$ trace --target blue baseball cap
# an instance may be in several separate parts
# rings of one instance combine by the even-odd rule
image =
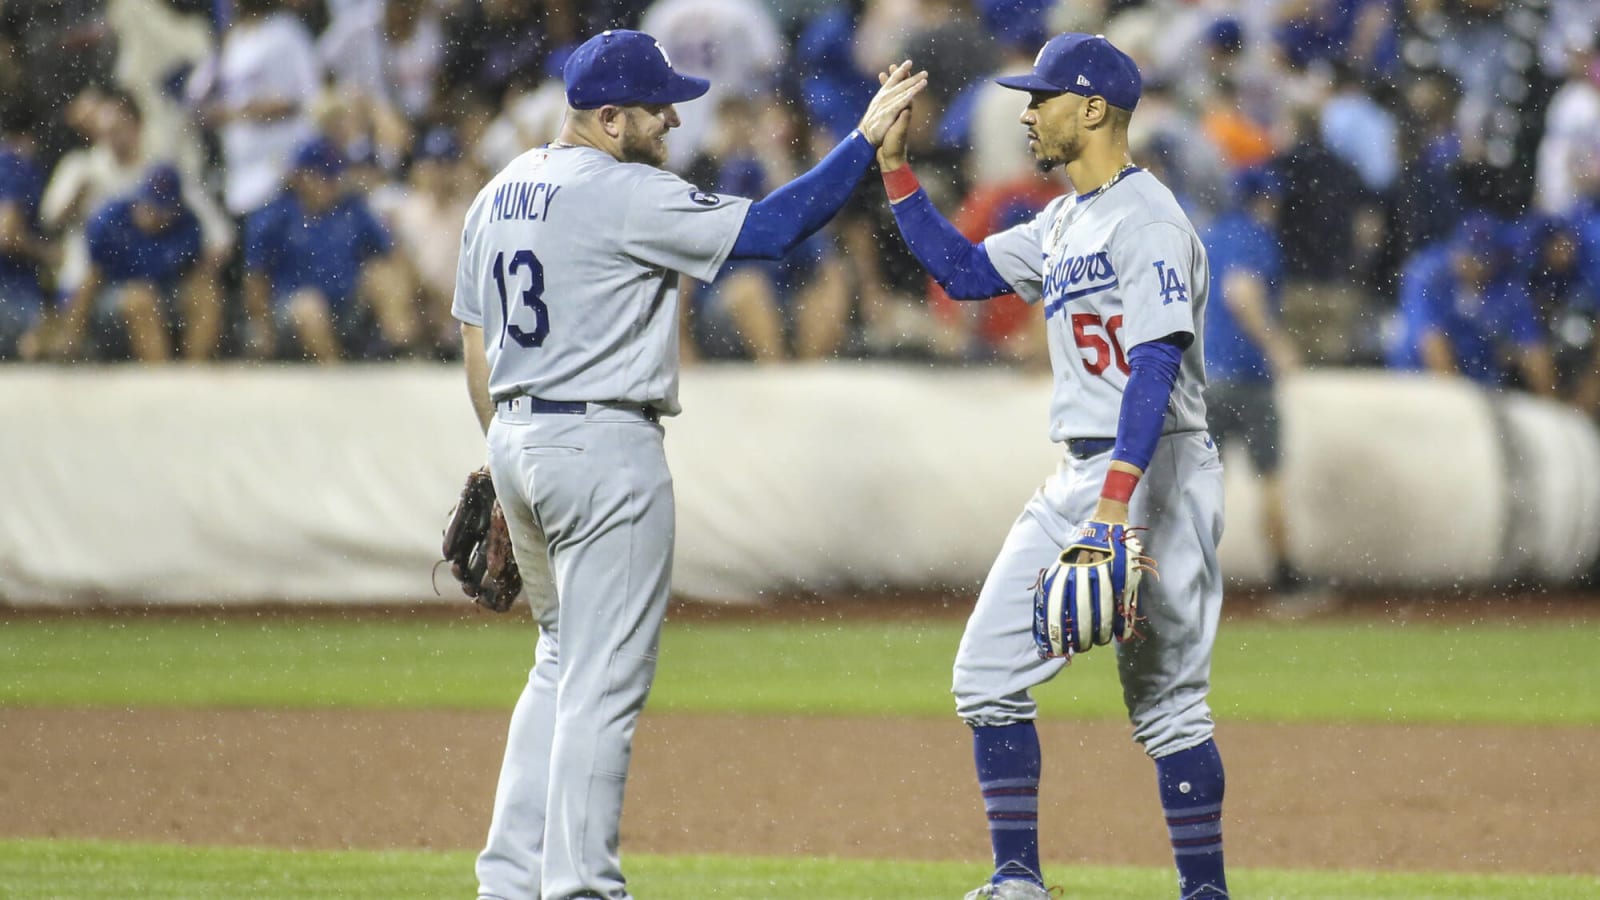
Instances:
[[[342,156],[337,147],[326,137],[318,136],[307,141],[297,148],[293,158],[293,169],[307,171],[329,176],[337,174],[342,171],[344,163]]]
[[[671,104],[684,102],[704,95],[711,85],[707,80],[680,74],[674,71],[665,51],[656,39],[639,31],[614,28],[592,37],[574,50],[563,67],[567,101],[572,108],[587,110],[609,105]]]
[[[137,200],[154,208],[166,211],[178,208],[182,202],[181,178],[176,167],[169,163],[160,163],[150,169],[141,183],[136,195]]]
[[[1005,87],[1028,92],[1055,93],[1071,92],[1083,96],[1101,96],[1112,106],[1131,111],[1139,101],[1143,81],[1134,61],[1102,36],[1079,33],[1067,33],[1055,36],[1043,46],[1035,60],[1033,72],[1025,75],[997,78],[996,82]]]
[[[1229,17],[1223,17],[1212,23],[1208,30],[1208,40],[1211,46],[1219,50],[1230,53],[1237,52],[1244,47],[1244,34],[1241,24],[1237,19]]]

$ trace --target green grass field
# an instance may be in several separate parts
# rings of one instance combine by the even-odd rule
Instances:
[[[533,631],[526,622],[490,620],[285,618],[16,618],[0,622],[0,707],[295,707],[509,709],[530,659]],[[1216,652],[1214,707],[1230,720],[1592,725],[1600,721],[1600,693],[1572,687],[1600,683],[1599,624],[1560,622],[1497,627],[1492,637],[1470,622],[1390,625],[1361,621],[1278,624],[1252,621],[1227,624]],[[943,615],[925,622],[690,622],[669,624],[652,711],[949,716],[948,671],[961,623]],[[0,898],[170,897],[175,898],[470,897],[470,853],[293,852],[59,841],[0,841]],[[969,863],[628,856],[632,882],[647,900],[727,897],[802,900],[951,897],[985,873]],[[1600,880],[1588,878],[1247,870],[1231,873],[1237,896],[1256,898],[1600,898]],[[1085,656],[1046,690],[1053,716],[1121,719],[1110,654]],[[1171,897],[1173,875],[1166,869],[1072,868],[1068,896],[1108,900]]]
[[[465,708],[508,709],[531,658],[534,628],[526,622],[499,620],[337,621],[282,618],[200,619],[29,619],[0,623],[0,706]],[[1264,721],[1561,724],[1600,724],[1600,691],[1574,691],[1574,685],[1600,684],[1599,624],[1568,622],[1496,626],[1492,635],[1473,623],[1385,625],[1364,621],[1282,624],[1251,621],[1227,624],[1216,650],[1212,706],[1228,719]],[[671,623],[665,634],[658,682],[651,699],[651,711],[950,716],[949,669],[962,624],[946,616],[924,623]],[[1090,654],[1045,688],[1053,715],[1120,721],[1122,713],[1111,654]]]
[[[471,897],[470,853],[281,851],[177,847],[66,841],[0,841],[0,895],[17,900],[136,897],[208,900],[223,898],[420,898]],[[975,885],[988,873],[978,865],[948,863],[629,855],[630,882],[648,900],[698,900],[709,897],[754,900],[922,900],[951,897],[951,885]],[[1251,870],[1230,877],[1235,894],[1260,900],[1455,900],[1600,898],[1600,884],[1575,878],[1453,875],[1422,873],[1372,875]],[[1171,895],[1172,876],[1164,870],[1075,866],[1070,896],[1103,900],[1144,900]]]

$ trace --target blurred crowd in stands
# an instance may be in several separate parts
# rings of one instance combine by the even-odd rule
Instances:
[[[1135,160],[1174,188],[1223,272],[1253,272],[1261,294],[1230,303],[1245,320],[1263,316],[1277,327],[1256,348],[1265,368],[1373,364],[1450,372],[1488,383],[1559,395],[1593,412],[1600,404],[1600,4],[1590,0],[270,0],[0,0],[0,359],[75,361],[253,359],[337,361],[449,357],[460,351],[449,312],[461,215],[482,182],[523,150],[555,138],[564,108],[560,67],[575,43],[605,27],[638,27],[658,37],[678,70],[711,78],[712,93],[680,108],[668,165],[705,189],[757,197],[806,168],[849,131],[889,63],[908,57],[933,74],[912,130],[912,162],[938,206],[974,239],[1028,218],[1065,187],[1064,175],[1037,172],[1017,120],[1024,98],[992,85],[991,76],[1028,69],[1042,41],[1057,31],[1101,32],[1138,59],[1146,81],[1131,133]],[[945,298],[903,249],[875,178],[867,179],[849,209],[788,260],[737,264],[687,292],[684,352],[689,359],[894,358],[930,363],[1048,366],[1039,315],[1014,298],[970,305]]]

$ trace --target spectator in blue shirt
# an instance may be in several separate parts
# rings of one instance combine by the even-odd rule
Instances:
[[[44,173],[35,160],[29,133],[33,123],[25,105],[14,97],[0,102],[0,360],[35,356],[36,336],[44,306],[45,288],[41,274],[52,268],[53,252],[39,231],[38,209],[45,182]]]
[[[1301,367],[1298,351],[1279,322],[1284,265],[1276,234],[1281,182],[1269,168],[1257,167],[1242,171],[1236,179],[1234,202],[1215,219],[1202,236],[1211,266],[1213,304],[1208,307],[1205,325],[1208,423],[1212,434],[1225,453],[1247,452],[1260,481],[1263,499],[1263,529],[1276,566],[1275,588],[1286,591],[1301,588],[1303,580],[1289,561],[1285,511],[1280,479],[1281,433],[1273,380]]]
[[[1546,396],[1555,393],[1555,372],[1550,347],[1529,298],[1526,261],[1516,259],[1515,245],[1503,225],[1484,212],[1470,213],[1451,240],[1425,248],[1408,261],[1402,271],[1397,335],[1389,353],[1391,367],[1463,376],[1489,386],[1517,385]]]
[[[173,337],[181,332],[184,360],[203,361],[215,352],[220,325],[221,313],[216,267],[207,264],[200,221],[182,199],[180,174],[170,163],[153,166],[133,195],[111,201],[90,217],[86,227],[89,269],[70,299],[63,322],[54,339],[54,354],[63,358],[74,355],[90,317],[99,317],[107,334],[125,334],[128,354],[140,362],[166,362],[172,358]]]
[[[380,358],[414,349],[420,331],[416,298],[405,268],[393,257],[391,236],[360,194],[345,188],[342,155],[327,138],[317,137],[296,152],[289,185],[277,199],[250,217],[246,224],[245,265],[245,302],[250,321],[250,350],[258,357],[273,357],[281,339],[292,343],[305,357],[327,364],[346,358]]]

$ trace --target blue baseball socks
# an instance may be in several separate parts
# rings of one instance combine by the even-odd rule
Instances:
[[[1023,879],[1042,886],[1038,846],[1038,790],[1041,768],[1041,751],[1034,722],[1028,721],[998,727],[973,727],[976,770],[986,809],[995,863],[994,882],[1012,879]]]
[[[1214,741],[1208,739],[1202,744],[1155,760],[1161,800],[1178,873],[1181,897],[1223,898],[1228,897],[1225,876],[1221,819],[1225,784],[1223,765]]]

